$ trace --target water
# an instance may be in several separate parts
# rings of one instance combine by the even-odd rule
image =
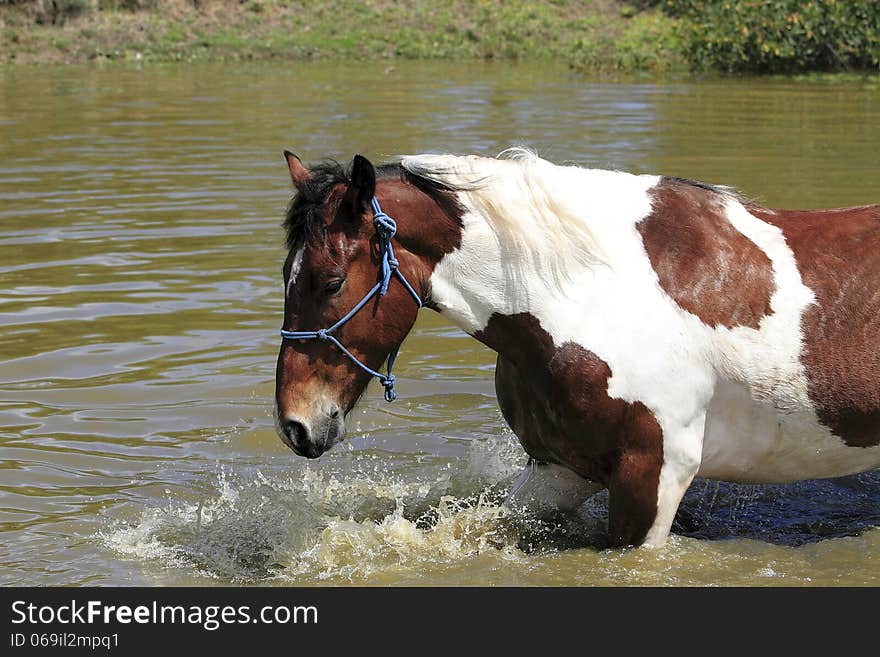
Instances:
[[[493,154],[512,144],[528,144],[553,161],[692,177],[732,185],[770,205],[804,208],[877,202],[880,90],[877,79],[833,83],[767,80],[681,81],[595,81],[552,67],[464,64],[285,64],[117,68],[6,68],[0,75],[0,584],[477,584],[880,585],[880,476],[875,472],[841,480],[760,487],[696,482],[686,498],[667,547],[652,551],[603,549],[604,499],[601,495],[572,516],[547,525],[500,507],[497,497],[526,459],[497,411],[492,381],[494,354],[425,310],[398,361],[399,401],[386,405],[375,383],[349,421],[351,438],[315,463],[296,458],[273,434],[271,403],[281,310],[282,233],[279,226],[291,188],[280,151],[290,147],[307,161],[363,153],[379,161],[400,153],[443,151]]]

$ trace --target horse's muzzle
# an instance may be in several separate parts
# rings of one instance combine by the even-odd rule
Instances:
[[[337,408],[333,408],[326,413],[322,413],[308,424],[297,418],[278,417],[276,412],[276,428],[279,436],[284,444],[297,454],[312,459],[319,457],[341,439],[344,429],[341,411]],[[309,424],[313,427],[311,430]]]

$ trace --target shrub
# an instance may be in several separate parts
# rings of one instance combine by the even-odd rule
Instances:
[[[88,12],[93,9],[93,0],[41,0],[35,4],[36,8],[35,19],[37,23],[44,24],[63,24],[68,18],[77,16]]]
[[[692,66],[698,69],[716,68],[731,72],[756,72],[787,73],[805,70],[839,70],[880,66],[880,3],[875,0],[773,0],[769,1],[667,0],[663,5],[666,12],[686,19],[681,22],[682,38],[685,54]]]
[[[662,13],[653,11],[637,13],[626,23],[624,31],[617,40],[615,49],[617,66],[624,70],[668,71],[683,67],[680,42],[677,34],[675,21]]]

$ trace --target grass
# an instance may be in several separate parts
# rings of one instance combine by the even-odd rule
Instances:
[[[560,60],[581,69],[632,71],[664,71],[685,69],[675,20],[655,9],[639,11],[626,3],[613,0],[472,0],[416,0],[404,3],[387,0],[246,0],[202,0],[196,7],[191,0],[172,0],[130,3],[144,8],[133,11],[113,8],[127,3],[80,0],[77,14],[37,23],[36,3],[0,1],[0,63],[64,63],[113,60],[166,61],[216,61],[319,58],[324,59],[437,59]]]

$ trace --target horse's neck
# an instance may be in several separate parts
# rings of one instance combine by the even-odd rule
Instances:
[[[438,262],[430,278],[430,302],[441,314],[472,335],[483,329],[494,314],[507,315],[526,310],[531,306],[530,298],[547,291],[541,289],[545,284],[539,278],[528,274],[523,266],[524,258],[500,244],[496,233],[491,226],[476,215],[466,215],[459,247]]]
[[[536,194],[533,189],[506,189],[489,200],[490,210],[484,210],[486,203],[465,199],[460,246],[437,262],[430,279],[431,299],[435,308],[454,323],[498,352],[501,345],[517,345],[501,333],[519,331],[522,327],[503,318],[515,317],[526,323],[538,322],[546,331],[569,320],[570,315],[583,313],[583,300],[590,297],[592,287],[604,285],[610,270],[622,271],[631,266],[634,254],[643,248],[634,227],[636,222],[650,211],[650,200],[645,191],[657,181],[652,177],[564,168],[553,181],[544,182]]]
[[[430,279],[431,305],[446,318],[500,354],[511,357],[529,359],[542,353],[542,345],[529,343],[527,336],[543,333],[548,315],[555,313],[567,302],[555,276],[567,274],[552,271],[548,265],[499,244],[496,235],[489,226],[467,223],[460,248],[444,257],[438,264]],[[579,279],[584,272],[577,272]],[[537,271],[543,266],[546,271]]]

